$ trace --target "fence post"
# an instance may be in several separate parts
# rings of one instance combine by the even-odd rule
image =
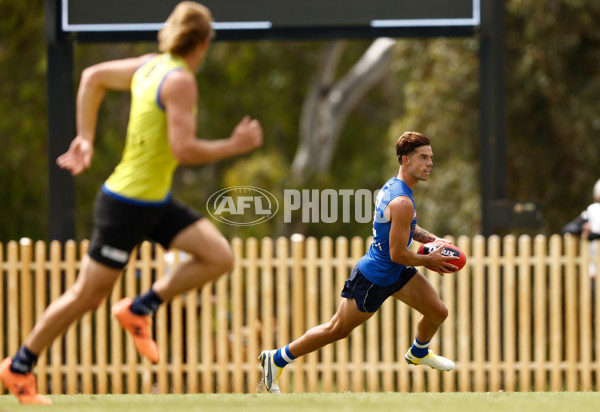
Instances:
[[[244,307],[243,300],[244,299],[242,287],[243,287],[243,241],[239,238],[234,238],[231,243],[236,263],[231,276],[232,291],[231,296],[232,304],[232,332],[233,342],[232,347],[233,373],[232,377],[233,385],[233,391],[236,393],[244,393],[244,382],[246,374],[243,367],[242,327],[244,322],[243,307]]]
[[[485,324],[486,304],[485,306],[486,295],[485,284],[486,280],[485,255],[486,239],[482,236],[476,236],[474,239],[473,252],[473,290],[471,296],[473,303],[473,341],[474,383],[474,391],[479,392],[487,391],[487,382],[485,368],[486,358],[485,360],[486,343]]]
[[[230,283],[230,273],[220,277],[216,282],[216,292],[217,298],[215,319],[217,327],[216,333],[217,345],[216,349],[218,370],[217,368],[217,389],[218,393],[228,393],[231,391],[230,384],[229,359],[231,354],[230,347],[231,344],[229,339],[230,333],[230,312],[229,307],[230,301],[228,292]],[[190,384],[189,391],[193,393]],[[198,389],[193,389],[194,393]]]
[[[342,291],[345,281],[348,276],[348,267],[347,263],[348,257],[348,240],[344,237],[339,237],[336,239],[335,252],[335,287],[338,292],[336,295],[336,308],[342,300],[338,293]],[[344,339],[335,343],[337,355],[337,372],[338,390],[344,392],[349,390],[349,375],[350,371],[349,362],[349,339]]]
[[[292,312],[292,339],[296,339],[302,335],[305,331],[305,310],[312,310],[305,307],[305,283],[303,266],[304,252],[304,236],[299,234],[295,234],[291,236],[292,259],[291,273],[292,285],[291,292],[292,298],[291,302]],[[293,377],[293,389],[294,393],[300,393],[305,391],[305,357],[300,357],[294,362]]]
[[[289,248],[289,243],[288,238],[280,237],[276,241],[276,257],[275,261],[276,269],[276,299],[277,315],[276,322],[277,326],[276,335],[276,347],[281,347],[290,343],[290,279]],[[286,373],[282,375],[278,385],[285,391],[290,375]],[[293,362],[289,367],[293,369],[295,366]]]
[[[336,308],[335,303],[334,271],[333,270],[334,263],[333,246],[333,241],[331,237],[325,237],[320,239],[321,273],[320,289],[321,291],[321,311],[320,315],[321,323],[327,322],[331,319]],[[321,353],[322,361],[322,388],[323,392],[329,393],[334,391],[334,378],[335,372],[334,345],[328,345],[322,349]]]
[[[78,392],[78,378],[77,369],[78,363],[77,356],[80,349],[77,343],[77,330],[79,325],[73,322],[67,330],[65,338],[65,343],[64,350],[66,365],[66,376],[67,388],[66,393],[73,394]],[[76,271],[77,255],[76,244],[73,240],[69,240],[64,244],[65,252],[65,284],[62,293],[69,289],[74,285],[76,277]]]
[[[155,314],[154,318],[156,326],[156,340],[160,355],[160,360],[157,366],[157,381],[158,393],[164,394],[169,393],[169,372],[170,366],[168,363],[169,356],[171,356],[171,349],[169,344],[168,329],[168,313],[166,305],[161,305]],[[158,248],[157,256],[156,277],[157,280],[168,275],[168,272],[172,270],[180,264],[180,255],[179,251],[175,249],[171,250],[169,254],[165,254],[162,248]]]
[[[471,308],[470,305],[472,296],[470,292],[473,276],[472,277],[473,270],[474,258],[471,254],[471,247],[469,239],[465,237],[459,237],[458,247],[469,257],[466,265],[462,270],[457,273],[457,287],[458,291],[457,306],[458,319],[457,324],[458,342],[457,363],[458,385],[458,390],[463,392],[472,390],[470,377],[472,361],[470,352],[472,339]]]
[[[126,371],[126,393],[129,394],[139,393],[137,368],[138,366],[138,355],[133,343],[133,338],[126,333],[121,329],[121,334],[125,334],[125,339],[126,363],[125,367]],[[124,296],[135,297],[138,293],[136,277],[137,265],[138,260],[137,255],[139,248],[136,247],[131,254],[129,262],[125,272],[125,280],[124,278],[125,287]]]
[[[393,368],[395,363],[394,354],[394,342],[396,337],[394,333],[394,310],[396,299],[392,298],[388,298],[384,303],[380,309],[381,323],[381,333],[380,337],[381,341],[381,357],[378,361],[378,363],[381,367],[382,381],[382,387],[377,389],[387,393],[395,390]]]
[[[202,286],[200,291],[201,301],[200,325],[201,333],[201,356],[202,374],[201,385],[203,393],[214,393],[214,375],[213,371],[214,363],[215,343],[213,329],[213,290],[214,282],[208,282]],[[195,312],[192,317],[194,324],[198,324],[197,316]],[[196,300],[198,293],[197,289],[189,292],[194,294]],[[188,332],[195,333],[197,326]],[[198,351],[197,347],[191,349]]]
[[[530,262],[531,256],[531,238],[527,235],[521,235],[519,239],[518,255],[519,265],[518,269],[519,273],[518,284],[519,291],[518,302],[519,307],[518,328],[518,338],[519,378],[519,390],[524,392],[531,390],[531,362],[532,358],[531,353],[531,345],[532,327],[531,322],[532,306],[531,301],[532,297],[531,284],[531,266]]]
[[[457,314],[456,305],[457,283],[460,272],[446,274],[441,279],[441,288],[440,292],[444,303],[449,309],[449,313],[447,318],[444,322],[440,331],[439,339],[442,350],[442,355],[448,356],[452,359],[456,360],[456,346]],[[442,387],[439,388],[445,392],[452,391],[456,391],[456,384],[457,372],[456,370],[451,373],[447,373],[439,374],[442,380]],[[462,269],[467,271],[467,268]]]
[[[516,352],[515,343],[517,338],[516,331],[516,297],[517,293],[516,280],[516,263],[515,259],[516,251],[516,240],[514,236],[510,235],[505,237],[503,254],[504,258],[504,286],[503,290],[504,306],[503,320],[504,326],[504,337],[503,341],[504,353],[504,368],[505,384],[503,389],[506,391],[515,391],[516,387]]]
[[[536,391],[544,391],[547,382],[546,374],[547,328],[546,323],[547,303],[546,281],[547,281],[545,260],[546,254],[546,237],[539,235],[534,238],[534,343],[533,341],[535,366],[534,375],[534,387]]]
[[[577,244],[574,236],[566,238],[565,247],[566,257],[565,278],[565,307],[566,311],[565,328],[566,348],[565,346],[566,362],[566,390],[571,391],[575,391],[579,390],[578,386],[577,365],[577,343],[580,338],[577,325],[577,309],[579,305],[577,293],[576,254],[576,250]]]
[[[261,316],[262,328],[260,336],[261,347],[258,352],[269,349],[274,348],[276,344],[275,337],[275,332],[277,325],[275,317],[275,284],[274,280],[275,275],[273,255],[274,251],[274,246],[272,238],[264,237],[261,242],[261,310]]]
[[[593,283],[589,273],[589,264],[590,260],[589,251],[589,241],[583,239],[579,244],[580,250],[580,258],[578,259],[579,285],[580,316],[579,319],[579,347],[580,353],[579,362],[581,374],[581,385],[578,390],[589,391],[593,390],[592,367],[593,342],[592,303],[592,287]]]
[[[110,367],[109,365],[111,379],[110,392],[112,394],[123,394],[123,379],[122,375],[123,357],[123,332],[121,327],[118,322],[112,321],[110,323],[110,333],[111,337],[110,342]],[[123,280],[122,276],[114,283],[110,298],[110,305],[115,304],[123,296],[122,289]]]
[[[138,280],[139,285],[139,289],[138,293],[142,294],[147,292],[149,290],[152,283],[152,243],[145,241],[139,246],[139,255],[140,257],[135,276]],[[140,375],[141,393],[147,394],[152,393],[153,380],[152,367],[152,363],[145,357],[140,357],[140,363],[141,369],[139,373]],[[173,331],[173,337],[175,340],[180,339],[181,333],[177,333],[177,331]],[[174,356],[173,362],[180,362],[181,358],[180,356],[176,361]],[[174,381],[173,386],[176,386]],[[178,383],[180,386],[180,380]]]
[[[563,347],[565,337],[562,328],[562,319],[563,315],[562,304],[562,298],[564,290],[562,279],[562,272],[563,268],[560,257],[562,250],[562,243],[560,238],[555,237],[550,240],[550,254],[549,267],[550,271],[549,288],[549,352],[551,369],[549,387],[554,391],[560,391],[563,386],[563,381],[561,367]]]
[[[181,390],[185,393],[197,393],[199,389],[198,376],[199,350],[206,350],[212,348],[213,342],[211,339],[208,344],[209,348],[204,348],[205,345],[201,344],[198,339],[198,326],[199,292],[198,288],[194,288],[187,291],[182,299],[185,300],[186,321],[185,322],[185,333],[183,337],[186,343],[186,350],[185,354],[186,358],[185,372],[187,376],[187,388],[183,388],[183,382],[181,382]],[[201,314],[201,318],[206,311],[209,318],[208,326],[212,328],[212,308],[205,306],[202,290],[199,295],[202,299],[200,306]],[[210,299],[210,289],[212,289],[212,281],[209,285],[205,285],[209,290],[209,301]],[[202,320],[200,325],[204,326],[204,320]],[[182,334],[183,334],[182,328],[178,328]],[[204,338],[204,331],[201,336]],[[220,278],[226,278],[225,275]],[[184,372],[182,365],[182,373]]]
[[[61,255],[62,251],[61,243],[56,240],[51,242],[50,247],[50,301],[55,301],[60,296],[64,279],[61,268],[62,259]],[[61,394],[63,391],[63,383],[61,368],[61,359],[63,359],[62,346],[62,339],[55,339],[52,344],[50,349],[51,353],[51,368],[52,390],[52,394]]]
[[[248,368],[248,393],[256,392],[256,383],[259,382],[259,368],[257,360],[259,353],[258,341],[259,329],[259,301],[258,268],[259,264],[258,259],[259,254],[258,249],[258,242],[256,238],[250,238],[247,240],[246,257],[246,339],[247,344],[245,349],[246,355],[245,362]]]
[[[381,363],[380,353],[381,335],[380,320],[383,313],[379,309],[365,324],[358,327],[361,331],[364,337],[361,338],[360,343],[364,342],[366,347],[362,353],[353,352],[354,362],[355,368],[360,367],[358,375],[361,381],[362,390],[372,392],[381,391],[380,383]],[[351,248],[352,260],[348,266],[348,271],[357,263],[364,254],[364,240],[360,237],[356,236],[351,239]],[[365,368],[366,364],[371,367]],[[366,374],[366,383],[364,380]],[[366,370],[366,373],[362,372]]]
[[[425,372],[426,380],[422,382],[423,386],[422,390],[430,392],[440,392],[440,372],[431,368],[419,368]],[[448,325],[445,323],[449,320],[447,318],[432,339],[430,347],[434,352],[439,354],[441,351],[441,342],[443,338],[444,329]],[[441,275],[435,271],[428,271],[429,280],[432,286],[437,292],[443,300],[443,292],[440,287],[441,279]],[[421,314],[413,310],[415,316],[415,325],[417,321],[416,317],[420,318]],[[454,274],[446,274],[449,279]],[[416,329],[413,329],[413,330],[416,335]]]
[[[496,235],[492,235],[488,240],[488,291],[488,306],[487,310],[488,316],[488,337],[487,344],[489,353],[488,357],[488,361],[490,365],[489,374],[488,391],[496,392],[501,389],[500,362],[500,355],[501,349],[500,344],[502,340],[501,333],[502,320],[501,316],[500,293],[501,289],[500,276],[500,238]]]
[[[105,370],[103,375],[102,353],[106,351],[106,324],[102,330],[105,332],[96,337],[95,346],[93,343],[93,319],[92,312],[88,311],[81,319],[80,333],[82,377],[82,393],[90,394],[95,393],[101,393],[99,388],[94,393],[93,374],[92,364],[94,351],[96,354],[96,364],[98,368],[97,374],[99,387],[106,381]],[[79,250],[79,263],[83,258],[87,252],[88,242],[85,241],[80,244]],[[96,324],[100,323],[102,315],[98,313],[105,308],[105,299],[97,311]],[[79,271],[80,267],[80,263],[74,268]]]
[[[16,241],[9,241],[7,249],[7,264],[8,268],[7,285],[7,317],[8,345],[8,353],[12,355],[19,349],[19,343],[23,340],[21,333],[19,323],[19,298],[20,294],[19,290],[18,267],[18,247]]]
[[[33,326],[33,289],[31,268],[32,256],[32,240],[28,238],[21,238],[19,242],[20,246],[20,275],[19,277],[21,285],[20,289],[21,311],[21,325],[20,329],[21,335],[21,342],[24,340],[31,330]]]
[[[46,265],[46,244],[41,241],[37,241],[35,245],[35,263],[35,317],[37,321],[42,315],[46,308],[47,303],[47,273],[45,265]],[[43,394],[47,394],[47,351],[43,351],[39,356],[36,369],[38,390]],[[0,326],[3,321],[4,320],[0,320]],[[4,296],[1,292],[0,296]]]
[[[366,327],[364,324],[357,327],[351,332],[350,337],[352,364],[352,392],[360,392],[366,390],[364,383],[364,376],[363,365],[365,361],[364,356],[364,351],[365,331]],[[359,260],[363,253],[363,240],[355,237],[351,239],[351,252],[350,263],[347,259],[345,263],[345,278],[348,278],[349,269]]]
[[[319,324],[319,293],[318,289],[319,284],[318,277],[318,241],[313,237],[306,238],[306,255],[305,259],[306,275],[306,282],[305,286],[306,292],[306,328],[311,328]],[[316,351],[306,355],[306,374],[308,386],[308,392],[317,392],[319,387],[318,370],[318,353]]]
[[[411,327],[410,314],[410,309],[407,305],[397,299],[394,303],[396,311],[396,327],[397,331],[396,342],[396,352],[402,356],[403,356],[411,345],[413,337],[413,331]],[[411,391],[410,373],[408,364],[405,361],[401,360],[397,373],[398,387],[399,392],[407,392]]]

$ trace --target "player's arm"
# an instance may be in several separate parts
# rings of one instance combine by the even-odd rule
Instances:
[[[407,196],[399,196],[391,201],[386,208],[389,210],[389,219],[391,223],[389,238],[389,247],[391,260],[397,263],[408,266],[426,266],[440,273],[444,273],[452,271],[455,267],[449,263],[445,262],[450,258],[441,255],[439,248],[427,255],[421,255],[417,254],[408,248],[408,242],[410,235],[410,227],[414,214],[414,207],[412,202]]]
[[[452,243],[451,241],[443,238],[440,238],[432,234],[418,225],[417,224],[413,233],[413,239],[421,243],[427,243],[436,241],[446,243]]]
[[[142,63],[152,55],[145,55],[137,57],[103,62],[86,68],[82,73],[77,95],[76,108],[76,119],[77,135],[71,144],[67,152],[57,159],[57,164],[62,168],[69,170],[73,175],[77,175],[90,166],[93,153],[93,148],[99,108],[102,102],[107,89],[116,90],[129,90],[133,75]]]
[[[98,110],[105,94],[106,90],[111,90],[126,91],[130,89],[132,78],[135,72],[151,55],[145,55],[137,57],[108,61],[88,67],[82,72],[80,84],[78,91],[76,108],[77,110],[77,129],[78,135],[82,136],[92,142],[95,134]]]
[[[195,79],[190,72],[178,71],[169,75],[163,85],[161,92],[161,100],[166,110],[168,134],[170,147],[179,164],[186,165],[202,164],[217,161],[248,152],[262,145],[262,129],[257,119],[252,120],[246,115],[234,129],[231,136],[225,139],[211,140],[200,139],[196,137],[196,120],[194,110],[198,96]]]

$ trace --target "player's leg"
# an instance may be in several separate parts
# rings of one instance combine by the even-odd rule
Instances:
[[[266,389],[271,392],[279,393],[278,380],[283,368],[297,357],[302,356],[335,341],[345,338],[357,326],[363,323],[371,317],[388,297],[397,290],[396,286],[383,286],[375,285],[364,276],[356,264],[349,277],[345,282],[341,295],[343,298],[336,313],[329,322],[315,327],[306,332],[303,336],[286,346],[276,350],[263,351],[259,357],[264,374],[264,381]]]
[[[417,272],[407,284],[403,288],[396,292],[393,296],[418,311],[422,315],[418,322],[416,336],[421,341],[429,341],[435,334],[440,326],[447,317],[448,311],[436,291],[428,280],[421,273]]]
[[[329,322],[314,327],[310,329],[303,335],[286,346],[276,350],[265,350],[260,354],[259,359],[263,368],[264,376],[263,381],[267,390],[272,393],[280,393],[278,385],[278,381],[284,366],[291,362],[298,357],[302,356],[321,348],[329,344],[347,337],[353,329],[365,322],[373,316],[374,312],[363,312],[359,310],[354,299],[343,298],[336,312]]]
[[[121,274],[123,270],[110,267],[96,261],[87,255],[82,258],[81,269],[74,285],[61,296],[50,304],[41,317],[24,343],[32,352],[39,354],[44,349],[57,337],[67,330],[70,325],[89,310],[95,310],[112,290],[114,284]]]
[[[99,263],[86,255],[82,261],[82,266],[75,284],[61,296],[50,304],[38,321],[14,357],[5,359],[0,366],[0,377],[7,388],[18,397],[22,403],[48,403],[48,399],[37,394],[35,379],[31,372],[33,366],[44,349],[55,339],[66,331],[71,324],[88,311],[96,309],[111,290],[121,271]]]
[[[192,256],[192,259],[182,263],[167,276],[163,277],[155,282],[152,288],[164,301],[168,300],[188,290],[200,287],[206,283],[215,279],[231,270],[234,263],[234,257],[229,243],[212,222],[206,219],[200,219],[184,229],[173,239],[171,246]]]
[[[207,282],[230,270],[233,264],[233,257],[229,244],[212,223],[184,205],[173,200],[160,211],[160,217],[155,223],[148,236],[166,248],[175,248],[191,255],[192,259],[182,263],[169,274],[157,280],[149,290],[133,299],[128,297],[123,299],[113,306],[112,311],[119,321],[133,336],[138,351],[153,362],[158,362],[160,357],[157,345],[151,336],[151,314],[156,311],[161,304],[186,291],[196,287],[200,287]]]
[[[291,353],[296,357],[302,356],[314,351],[334,342],[348,337],[352,330],[367,321],[375,312],[363,312],[358,309],[356,303],[353,299],[342,298],[337,311],[329,322],[309,329],[305,334],[288,345]]]
[[[409,349],[405,357],[407,361],[412,364],[423,364],[439,370],[450,370],[454,368],[454,363],[450,360],[434,354],[429,348],[429,343],[443,322],[447,317],[448,311],[430,282],[421,273],[417,272],[405,286],[394,294],[393,296],[418,311],[422,315],[418,321],[414,345]]]

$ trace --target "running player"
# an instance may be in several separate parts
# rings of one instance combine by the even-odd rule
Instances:
[[[41,352],[85,312],[96,309],[109,293],[122,272],[134,247],[147,237],[167,248],[176,248],[193,256],[167,276],[157,280],[147,292],[133,299],[127,297],[113,305],[112,312],[124,328],[132,334],[136,349],[153,362],[159,362],[159,350],[151,335],[150,323],[151,315],[160,304],[188,290],[199,287],[229,271],[233,265],[233,256],[229,243],[211,222],[171,197],[172,176],[178,164],[188,165],[205,164],[249,152],[262,144],[262,130],[259,122],[246,117],[237,124],[229,138],[218,140],[204,140],[196,137],[196,106],[198,97],[195,72],[204,59],[213,36],[211,12],[204,6],[191,0],[177,4],[158,35],[160,53],[100,63],[83,70],[77,97],[77,135],[66,152],[57,159],[58,165],[77,176],[91,165],[98,112],[106,90],[131,90],[132,100],[124,153],[121,161],[99,191],[95,204],[94,228],[88,253],[83,259],[76,284],[48,307],[13,358],[6,358],[0,364],[0,380],[22,403],[51,404],[50,399],[39,394],[31,370]]]
[[[400,165],[398,175],[388,180],[378,194],[373,225],[373,243],[354,268],[341,293],[342,299],[337,311],[329,322],[312,328],[303,335],[286,346],[276,350],[265,350],[258,356],[264,373],[263,381],[267,390],[272,393],[280,393],[278,382],[284,367],[296,358],[321,348],[328,344],[347,337],[353,329],[369,319],[390,295],[422,313],[418,323],[414,342],[405,355],[406,362],[416,365],[425,365],[438,370],[446,371],[454,368],[454,362],[436,354],[429,350],[429,343],[441,324],[447,318],[448,311],[429,281],[414,266],[426,266],[443,275],[456,269],[448,260],[457,260],[458,256],[450,259],[441,255],[439,249],[427,255],[419,255],[411,251],[409,247],[413,239],[419,242],[445,241],[417,226],[417,215],[412,191],[418,182],[428,180],[433,164],[433,154],[429,139],[421,133],[405,132],[396,142],[396,154]]]

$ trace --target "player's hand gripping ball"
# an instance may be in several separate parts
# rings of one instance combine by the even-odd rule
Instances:
[[[417,252],[419,254],[426,255],[439,248],[442,247],[441,253],[443,256],[454,257],[459,257],[459,260],[448,260],[447,262],[457,267],[457,271],[463,268],[466,263],[467,258],[464,252],[456,246],[452,244],[437,241],[424,244],[420,246]]]

